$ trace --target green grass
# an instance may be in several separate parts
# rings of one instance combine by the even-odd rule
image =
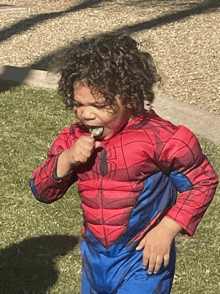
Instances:
[[[29,188],[28,181],[31,174],[36,167],[42,163],[51,144],[60,131],[75,121],[75,117],[72,111],[66,111],[61,98],[52,90],[48,90],[26,86],[20,86],[4,92],[0,93],[1,121],[0,148],[1,157],[0,198],[1,211],[0,218],[0,294],[24,293],[31,294],[51,293],[68,294],[80,293],[80,275],[81,265],[79,247],[80,239],[81,217],[80,203],[76,188],[74,185],[62,199],[50,205],[45,205],[35,200]],[[220,232],[219,228],[220,194],[219,189],[203,220],[199,226],[194,238],[189,240],[184,237],[178,237],[178,254],[175,278],[172,294],[192,293],[215,294],[220,292],[219,276],[220,272]],[[203,148],[220,176],[220,147],[215,146],[211,141],[200,138]]]

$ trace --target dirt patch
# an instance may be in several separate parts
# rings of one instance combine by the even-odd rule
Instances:
[[[28,13],[1,15],[0,23],[2,28],[1,37],[1,45],[0,64],[16,66],[26,66],[41,69],[48,69],[49,62],[56,57],[57,51],[66,46],[73,40],[79,40],[85,37],[90,37],[110,31],[115,31],[126,28],[136,40],[140,42],[141,48],[150,52],[155,59],[163,79],[163,84],[159,90],[157,95],[164,96],[186,102],[216,114],[220,116],[220,74],[219,70],[220,58],[219,54],[220,50],[219,32],[220,28],[220,4],[218,0],[200,1],[134,1],[124,0],[112,1],[90,0],[86,1],[58,0],[23,0],[13,1],[3,1],[7,4],[21,6],[28,8]]]

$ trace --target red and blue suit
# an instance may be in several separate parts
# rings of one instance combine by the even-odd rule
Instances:
[[[192,237],[198,224],[212,200],[217,184],[217,176],[207,159],[203,154],[197,139],[192,132],[183,126],[176,126],[158,116],[154,111],[150,110],[145,118],[141,116],[132,120],[119,132],[109,139],[101,141],[101,147],[96,150],[86,163],[71,171],[63,178],[58,178],[56,174],[56,166],[58,157],[62,151],[68,149],[83,135],[89,135],[82,123],[77,123],[61,132],[48,152],[47,160],[35,170],[30,180],[30,185],[35,196],[39,201],[50,203],[61,198],[72,184],[77,181],[79,194],[81,198],[84,222],[82,232],[84,239],[81,245],[83,267],[82,282],[82,293],[108,293],[115,294],[142,293],[155,294],[170,293],[174,273],[175,259],[175,252],[174,243],[171,249],[171,261],[167,268],[162,268],[156,275],[149,275],[142,265],[143,252],[135,250],[136,246],[146,233],[156,225],[165,215],[179,224],[183,229],[184,234]]]

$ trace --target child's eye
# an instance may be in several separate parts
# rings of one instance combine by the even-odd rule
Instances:
[[[100,109],[106,108],[107,105],[105,104],[98,104],[94,106],[97,108]]]
[[[103,109],[107,107],[107,105],[105,104],[93,104],[90,106],[92,106],[98,109]],[[76,101],[72,101],[72,104],[74,108],[76,108],[84,106],[84,105]]]

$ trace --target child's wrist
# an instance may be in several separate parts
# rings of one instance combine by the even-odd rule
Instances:
[[[165,216],[161,221],[158,226],[160,226],[162,231],[168,235],[172,238],[173,238],[184,229],[178,224],[178,223],[171,219]]]
[[[72,169],[72,165],[70,161],[69,162],[68,154],[68,150],[63,151],[60,155],[59,155],[57,163],[57,169],[56,173],[58,177],[63,177]]]

